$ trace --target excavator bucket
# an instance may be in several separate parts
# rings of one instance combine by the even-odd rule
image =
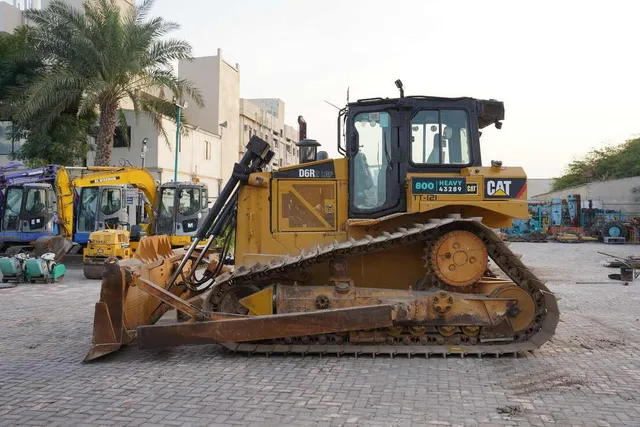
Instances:
[[[62,236],[57,236],[43,236],[37,239],[34,245],[34,253],[35,257],[39,257],[46,253],[55,253],[55,262],[60,262],[63,258],[76,244]]]
[[[105,262],[100,298],[95,307],[92,347],[84,360],[88,361],[116,351],[124,344],[130,343],[134,338],[131,332],[139,326],[153,324],[171,307],[136,287],[134,283],[138,280],[142,279],[165,286],[174,267],[184,256],[184,249],[172,250],[169,236],[148,236],[141,240],[132,258],[120,261],[112,257]],[[175,286],[170,291],[175,295],[184,298],[190,297],[190,291],[185,292],[183,287]]]

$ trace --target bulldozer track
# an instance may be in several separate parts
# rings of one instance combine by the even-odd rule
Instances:
[[[326,262],[336,257],[370,253],[418,242],[430,243],[446,232],[457,230],[468,230],[480,237],[486,246],[489,258],[518,286],[522,288],[532,296],[536,307],[534,319],[527,329],[515,335],[513,340],[508,342],[452,343],[434,343],[422,341],[418,343],[366,344],[357,344],[346,342],[341,338],[322,337],[314,342],[313,337],[303,337],[286,342],[264,343],[223,343],[224,347],[235,352],[269,354],[313,354],[358,355],[367,354],[419,356],[440,355],[486,355],[514,354],[537,349],[554,335],[559,319],[559,312],[555,296],[548,289],[520,260],[492,230],[481,223],[481,218],[462,218],[458,215],[451,215],[445,219],[432,219],[425,223],[418,223],[406,228],[398,228],[394,233],[385,232],[375,237],[368,235],[361,239],[351,239],[325,246],[319,246],[295,256],[276,259],[267,264],[257,263],[247,267],[242,266],[233,271],[219,276],[205,298],[210,309],[217,311],[222,297],[234,286],[250,284],[263,285],[276,282],[285,275],[315,264]]]

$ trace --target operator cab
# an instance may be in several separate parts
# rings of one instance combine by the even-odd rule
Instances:
[[[128,217],[126,199],[126,185],[86,187],[80,188],[79,201],[77,204],[75,235],[74,240],[78,243],[83,244],[88,243],[90,232],[106,229],[115,229],[123,226],[128,227]]]
[[[338,150],[349,159],[349,218],[375,218],[406,211],[406,177],[408,173],[459,173],[462,168],[482,165],[479,139],[480,129],[492,124],[499,128],[504,117],[504,103],[493,100],[478,100],[471,98],[446,98],[422,96],[404,96],[400,82],[401,98],[378,98],[359,100],[341,110],[338,123],[342,119],[346,122],[345,145],[339,140]]]
[[[18,232],[23,233],[44,233],[48,234],[57,232],[57,225],[55,219],[56,215],[57,203],[54,190],[52,184],[32,183],[7,187],[4,201],[3,212],[2,231]]]
[[[181,236],[193,236],[197,230],[201,221],[205,217],[209,210],[208,205],[208,192],[207,187],[204,183],[188,182],[169,182],[161,185],[160,190],[158,216],[156,223],[156,235],[163,234]]]

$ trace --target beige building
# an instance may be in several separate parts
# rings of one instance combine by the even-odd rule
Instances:
[[[221,175],[225,181],[231,176],[234,163],[239,159],[237,150],[238,142],[239,93],[240,79],[239,65],[225,61],[222,57],[222,53],[219,48],[216,55],[196,58],[192,61],[180,61],[178,67],[178,76],[192,81],[200,90],[204,100],[204,107],[198,107],[194,101],[187,99],[188,107],[185,111],[186,120],[197,129],[220,136]]]
[[[285,123],[285,103],[279,99],[240,99],[240,138],[239,154],[244,153],[244,147],[251,137],[256,135],[269,143],[274,150],[275,154],[269,169],[298,164],[298,149],[295,143],[299,141],[299,131]]]
[[[179,77],[191,80],[203,95],[205,106],[201,109],[191,99],[185,115],[189,123],[196,127],[220,136],[221,140],[221,172],[223,180],[227,180],[231,175],[234,163],[238,161],[245,151],[245,147],[251,136],[256,135],[270,143],[276,152],[271,167],[297,164],[297,148],[295,144],[298,140],[298,131],[292,127],[285,124],[285,103],[279,99],[241,99],[239,95],[240,81],[240,70],[238,64],[233,65],[222,58],[222,52],[219,48],[216,56],[203,57],[197,58],[193,61],[179,61]]]
[[[29,9],[39,9],[46,8],[51,2],[51,0],[0,0],[0,32],[11,33],[18,27],[29,22],[23,15],[23,11]],[[76,8],[82,9],[83,0],[66,0],[66,2]],[[121,8],[125,8],[131,5],[132,0],[116,0],[116,2]]]

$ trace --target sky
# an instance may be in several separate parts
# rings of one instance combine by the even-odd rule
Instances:
[[[502,160],[505,166],[522,166],[530,178],[559,177],[569,162],[594,148],[620,143],[640,134],[640,34],[637,30],[640,1],[529,1],[341,0],[306,1],[302,0],[157,0],[152,13],[180,24],[180,29],[171,35],[191,42],[195,56],[215,55],[219,47],[225,60],[240,65],[241,98],[281,98],[286,104],[286,123],[297,127],[297,115],[303,115],[308,123],[308,137],[318,140],[329,154],[336,157],[336,110],[325,101],[344,107],[348,87],[351,99],[398,96],[394,81],[402,79],[406,95],[465,96],[504,101],[506,111],[502,129],[486,128],[481,139],[483,164],[488,165],[491,160]]]

